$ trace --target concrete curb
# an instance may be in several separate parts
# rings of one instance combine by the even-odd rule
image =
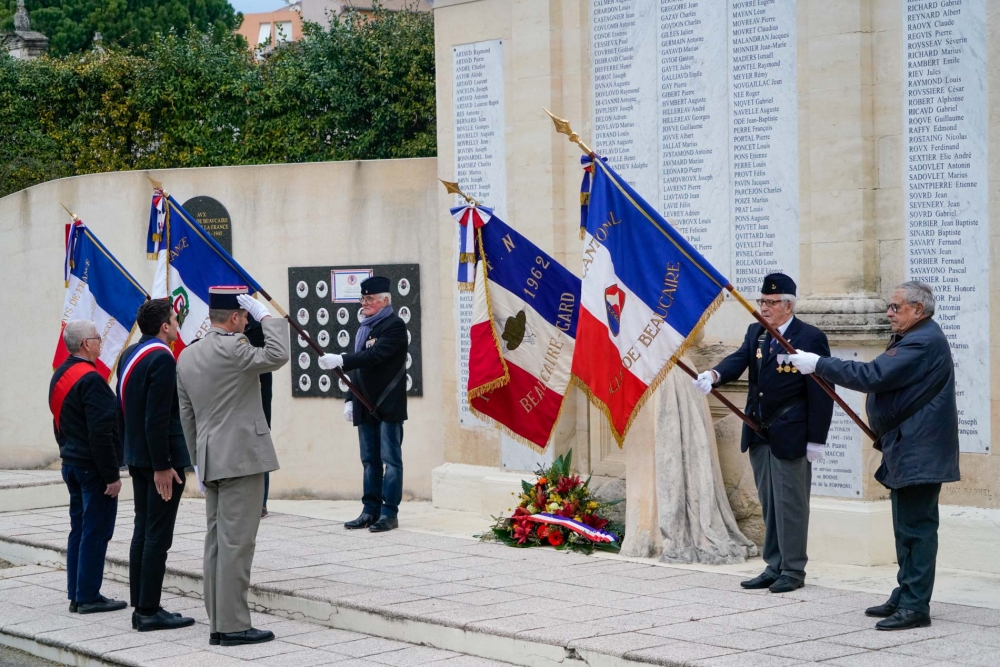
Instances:
[[[49,661],[73,667],[121,667],[126,663],[110,662],[87,654],[81,651],[76,651],[60,645],[41,642],[36,639],[23,637],[0,631],[0,643],[10,647]]]

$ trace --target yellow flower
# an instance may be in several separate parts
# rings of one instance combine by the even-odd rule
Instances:
[[[588,509],[593,510],[597,509],[600,505],[596,502],[592,501],[587,504]]]

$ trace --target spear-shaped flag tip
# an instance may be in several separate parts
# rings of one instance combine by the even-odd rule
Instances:
[[[61,202],[59,203],[75,222],[77,222],[80,220],[66,205]]]
[[[474,199],[464,193],[460,188],[458,182],[449,182],[439,178],[438,180],[444,185],[448,194],[456,194],[464,198],[469,204],[475,205],[479,204]]]
[[[582,141],[577,133],[573,131],[571,126],[568,120],[557,117],[547,109],[543,107],[544,112],[552,119],[557,132],[567,135],[570,141],[577,144],[583,151],[589,155],[594,155],[593,151]]]
[[[158,190],[163,190],[163,186],[161,182],[152,178],[152,177],[147,174],[145,175],[154,188]]]

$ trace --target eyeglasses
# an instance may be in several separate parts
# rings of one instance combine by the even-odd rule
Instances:
[[[99,337],[87,337],[89,338],[85,338],[84,341],[93,340],[101,341],[103,340]]]
[[[768,306],[769,308],[773,308],[777,306],[783,302],[783,299],[757,299],[756,302],[759,306]]]
[[[890,310],[894,312],[894,313],[898,313],[900,308],[904,305],[890,302],[887,306],[887,310]]]

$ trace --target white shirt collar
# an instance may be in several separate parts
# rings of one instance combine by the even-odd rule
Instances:
[[[794,314],[787,322],[777,328],[778,332],[784,337],[785,332],[790,325],[794,319]]]

